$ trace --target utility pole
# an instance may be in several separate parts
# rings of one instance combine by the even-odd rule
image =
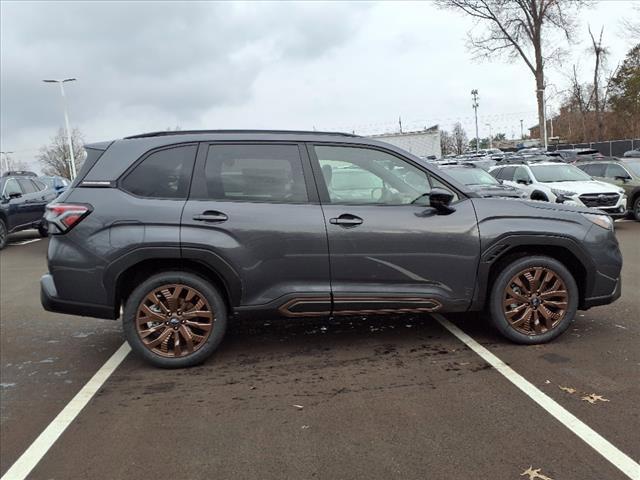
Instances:
[[[542,93],[543,113],[543,125],[539,127],[540,133],[543,134],[544,140],[544,147],[546,151],[548,148],[547,122],[546,103],[545,88],[537,89],[537,91]]]
[[[402,129],[402,125],[401,116],[399,116],[399,129],[401,134],[403,133]]]
[[[473,99],[472,107],[474,108],[475,118],[475,135],[476,153],[478,153],[479,149],[479,142],[478,123],[477,110],[479,105],[478,102],[478,90],[474,88],[471,92]]]
[[[63,103],[63,109],[64,113],[65,123],[69,153],[70,170],[71,180],[73,180],[76,176],[76,169],[73,148],[71,133],[69,125],[69,120],[66,101],[66,97],[63,84],[67,82],[77,81],[75,78],[68,78],[63,80],[47,79],[43,80],[43,82],[48,83],[55,83],[59,84]]]
[[[521,139],[524,139],[523,122],[523,119],[520,119],[521,135]]]
[[[489,148],[491,149],[493,148],[493,144],[492,127],[490,123],[487,123],[484,125],[489,127]]]

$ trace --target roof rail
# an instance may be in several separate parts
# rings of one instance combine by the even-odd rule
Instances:
[[[177,135],[206,134],[242,134],[246,133],[253,134],[305,134],[326,135],[330,135],[350,137],[359,137],[359,135],[341,132],[308,131],[288,130],[262,130],[224,129],[219,130],[189,130],[167,131],[162,131],[150,132],[124,137],[124,139],[132,139],[154,137]]]
[[[35,172],[22,170],[17,170],[19,171],[5,171],[2,175],[2,177],[13,176],[24,176],[37,177],[37,175]]]

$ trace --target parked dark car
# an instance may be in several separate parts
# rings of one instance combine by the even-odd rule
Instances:
[[[9,234],[27,229],[36,228],[42,236],[47,236],[47,224],[43,219],[46,204],[53,200],[57,196],[56,192],[38,179],[35,173],[24,171],[10,171],[4,173],[0,180],[0,250],[6,246]]]
[[[529,197],[525,192],[517,188],[502,183],[485,170],[470,163],[464,163],[456,165],[445,165],[439,166],[443,171],[457,181],[463,184],[483,197],[523,198]]]
[[[125,335],[135,352],[159,367],[184,367],[202,362],[216,350],[232,318],[314,317],[480,311],[486,309],[495,327],[510,340],[528,345],[550,341],[569,328],[578,310],[612,302],[620,296],[622,259],[610,217],[594,210],[558,204],[488,198],[400,148],[368,138],[336,133],[260,131],[183,131],[145,134],[87,146],[87,159],[72,186],[46,209],[52,235],[48,251],[49,272],[41,278],[41,303],[49,311],[116,319],[121,313]]]
[[[576,166],[591,176],[598,180],[613,184],[624,189],[627,197],[627,211],[633,216],[636,221],[640,221],[640,158],[628,157],[623,158],[609,157],[605,157],[599,160],[596,160],[576,163]]]
[[[71,182],[67,179],[63,177],[59,176],[40,176],[39,179],[46,184],[52,189],[56,191],[58,195],[62,193],[67,189]]]

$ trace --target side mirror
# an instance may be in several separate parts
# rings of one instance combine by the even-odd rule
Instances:
[[[515,182],[519,184],[528,185],[529,183],[530,182],[524,179],[520,179]]]
[[[454,197],[453,193],[448,190],[438,187],[434,187],[431,191],[429,195],[429,202],[431,207],[435,208],[439,215],[447,215],[455,211],[450,205]]]
[[[18,192],[14,192],[16,193],[10,193],[9,196],[10,199],[16,199],[22,197],[22,194]]]
[[[615,176],[614,178],[617,180],[624,181],[622,182],[626,182],[631,179],[630,178],[629,176]]]

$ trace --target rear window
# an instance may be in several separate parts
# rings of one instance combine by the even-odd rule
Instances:
[[[301,159],[297,145],[211,145],[208,151],[205,168],[208,198],[223,200],[287,203],[300,203],[308,200]]]
[[[123,180],[121,184],[122,189],[135,195],[143,197],[174,199],[183,199],[187,197],[193,166],[198,145],[184,145],[164,149],[152,152],[145,157]]]

